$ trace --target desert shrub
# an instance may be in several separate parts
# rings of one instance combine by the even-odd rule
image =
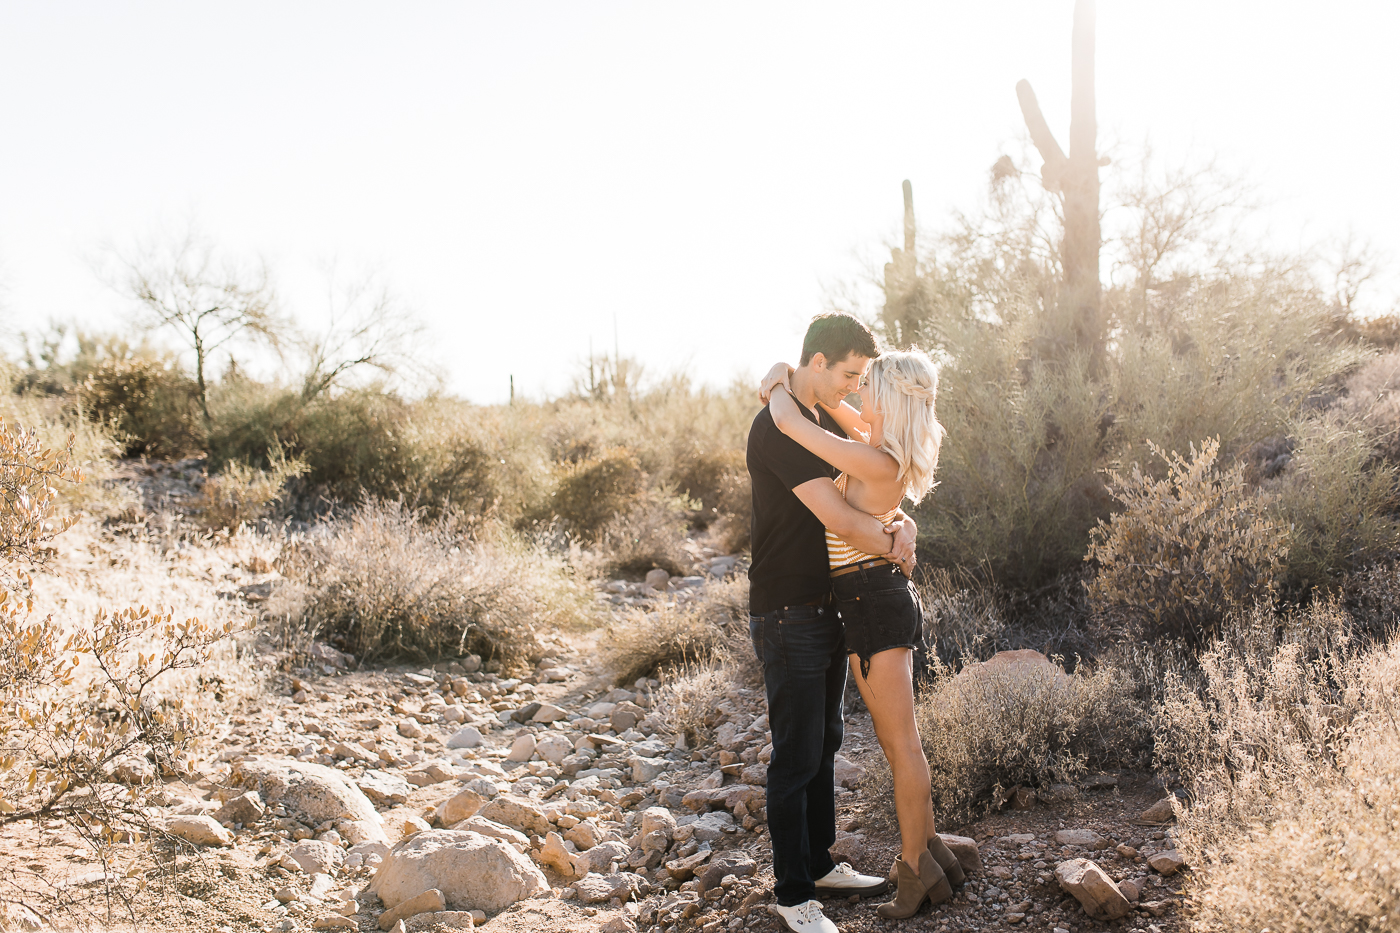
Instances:
[[[510,667],[520,666],[536,649],[536,628],[553,630],[585,627],[595,622],[594,596],[583,581],[576,579],[562,559],[495,528],[480,529],[468,536],[451,515],[432,520],[401,502],[366,499],[344,517],[325,524],[299,541],[286,560],[289,575],[306,585],[305,622],[332,636],[344,637],[347,650],[363,658],[402,656],[422,660],[474,652]]]
[[[77,394],[85,413],[116,430],[122,437],[123,455],[174,458],[186,456],[201,449],[203,440],[197,386],[173,363],[145,357],[105,359],[79,385]]]
[[[967,668],[957,675],[938,662],[933,681],[916,702],[916,718],[930,768],[935,812],[943,822],[963,822],[983,806],[999,805],[1006,790],[1018,784],[1032,787],[1071,782],[1090,769],[1136,765],[1149,746],[1148,717],[1136,700],[1133,679],[1128,672],[1104,666],[1070,675],[1046,665],[990,665]],[[873,776],[872,795],[893,808],[888,767],[877,767]]]
[[[686,508],[674,497],[650,491],[637,498],[628,511],[614,516],[604,525],[598,539],[602,571],[609,576],[621,575],[639,577],[654,568],[664,569],[673,576],[685,575],[693,561],[686,549]]]
[[[266,517],[275,503],[283,497],[287,481],[306,472],[308,468],[301,460],[289,460],[280,452],[270,458],[269,469],[261,470],[238,461],[226,462],[219,473],[206,477],[200,492],[194,503],[194,509],[201,522],[208,527],[233,529],[245,523],[252,523]]]
[[[607,627],[599,641],[603,660],[615,674],[618,683],[629,683],[640,677],[666,674],[680,670],[694,672],[718,665],[746,669],[745,655],[753,655],[747,627],[748,580],[740,578],[727,582],[713,582],[705,585],[698,599],[685,602],[667,602],[649,612],[636,611]]]
[[[624,448],[610,448],[586,459],[561,465],[560,474],[547,507],[551,517],[562,521],[570,531],[585,539],[595,539],[612,519],[631,510],[645,491],[646,478],[634,452]]]
[[[1387,919],[1399,908],[1392,866],[1395,812],[1400,809],[1400,787],[1395,786],[1400,750],[1395,708],[1396,682],[1400,682],[1400,646],[1357,642],[1348,635],[1353,625],[1337,603],[1318,601],[1305,610],[1291,609],[1278,615],[1260,609],[1232,620],[1226,639],[1201,655],[1201,683],[1175,682],[1157,721],[1159,766],[1177,772],[1189,792],[1190,806],[1179,808],[1178,846],[1198,872],[1195,886],[1196,929],[1207,930],[1335,931],[1390,928]]]
[[[59,500],[56,484],[81,481],[74,450],[45,448],[35,432],[0,426],[0,559],[6,579],[0,582],[0,815],[0,826],[32,825],[36,831],[53,819],[63,822],[97,854],[109,895],[121,899],[143,883],[122,856],[120,843],[163,835],[150,816],[158,776],[184,773],[200,725],[178,693],[162,694],[159,685],[172,673],[201,666],[217,641],[233,633],[232,621],[219,630],[196,619],[176,622],[171,615],[140,608],[97,612],[88,623],[67,634],[51,614],[37,619],[32,613],[31,581],[15,564],[42,559],[41,546],[73,521],[53,514]],[[51,887],[34,871],[12,867],[0,880],[0,902],[23,904],[65,895],[61,886]]]
[[[990,587],[966,571],[954,572],[940,568],[917,577],[917,587],[924,614],[926,639],[933,654],[939,661],[955,670],[967,663],[988,659],[997,651],[1006,647],[1004,640],[1007,627],[995,594]]]
[[[1400,475],[1396,461],[1378,458],[1367,436],[1332,417],[1309,418],[1292,432],[1295,442],[1289,468],[1262,485],[1275,499],[1273,510],[1279,525],[1288,529],[1288,551],[1282,567],[1284,583],[1290,591],[1305,595],[1310,589],[1332,585],[1343,576],[1393,552],[1400,543],[1400,527],[1395,518]]]
[[[1311,743],[1314,747],[1314,768],[1285,767],[1272,771],[1251,768],[1245,775],[1260,782],[1259,792],[1269,792],[1277,807],[1272,819],[1234,826],[1227,840],[1213,839],[1191,809],[1180,831],[1181,840],[1203,870],[1193,898],[1197,930],[1270,930],[1282,933],[1340,933],[1344,931],[1393,929],[1400,910],[1400,888],[1395,884],[1395,818],[1400,809],[1400,732],[1396,725],[1395,686],[1400,679],[1400,648],[1382,647],[1348,665],[1349,704],[1310,708],[1311,716],[1294,715],[1299,727],[1290,734],[1291,743]],[[1290,698],[1270,690],[1267,694],[1280,706]],[[1345,720],[1354,713],[1355,718],[1348,729]]]
[[[108,429],[65,408],[59,399],[0,395],[0,418],[13,423],[25,425],[24,431],[32,433],[43,447],[69,451],[72,463],[82,471],[86,481],[56,483],[57,503],[67,511],[82,511],[99,517],[115,514],[130,504],[130,496],[126,491],[109,482],[112,471],[112,458],[120,453],[120,447]]]
[[[1174,452],[1170,456],[1149,441],[1150,450],[1167,463],[1167,477],[1158,481],[1144,474],[1136,463],[1128,478],[1113,472],[1114,494],[1124,510],[1096,528],[1086,559],[1097,562],[1097,572],[1089,584],[1090,598],[1097,612],[1153,634],[1167,633],[1196,642],[1216,631],[1226,612],[1272,597],[1277,569],[1286,551],[1287,530],[1267,518],[1267,499],[1246,489],[1241,464],[1220,473],[1215,467],[1220,442],[1208,438],[1189,460]]]

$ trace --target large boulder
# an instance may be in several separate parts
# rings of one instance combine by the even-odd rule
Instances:
[[[546,877],[530,859],[505,843],[470,831],[431,830],[416,834],[394,846],[379,868],[369,889],[390,909],[429,890],[436,889],[442,892],[448,906],[455,910],[482,910],[495,913],[522,899],[548,893],[550,888]]]
[[[966,681],[989,677],[1017,681],[1044,678],[1057,683],[1067,682],[1069,677],[1062,668],[1040,652],[1030,649],[1000,651],[987,661],[966,665],[958,674],[956,679]]]
[[[365,838],[388,843],[376,808],[362,791],[335,769],[317,764],[289,760],[245,761],[237,765],[229,780],[235,785],[258,791],[264,801],[282,805],[295,817],[313,826],[326,821],[359,821],[365,824]]]

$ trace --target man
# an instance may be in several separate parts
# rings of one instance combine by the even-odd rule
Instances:
[[[848,667],[842,629],[829,600],[831,588],[824,532],[828,527],[859,549],[901,561],[912,559],[915,527],[907,518],[886,529],[875,517],[848,506],[833,481],[837,471],[777,429],[767,406],[753,419],[746,453],[753,491],[750,629],[756,652],[763,666],[773,744],[767,784],[767,819],[773,850],[776,904],[772,909],[794,933],[835,933],[837,927],[823,915],[817,893],[868,896],[886,891],[886,879],[856,874],[847,865],[835,866],[828,850],[835,840],[834,757],[843,739],[842,704]],[[800,364],[789,380],[803,414],[830,432],[846,436],[819,403],[833,408],[858,388],[870,362],[878,353],[871,331],[848,314],[823,314],[814,319],[805,336]]]

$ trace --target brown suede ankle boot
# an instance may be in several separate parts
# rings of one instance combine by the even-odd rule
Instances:
[[[943,870],[951,885],[955,888],[962,885],[965,880],[965,873],[957,857],[940,838],[936,833],[928,842],[928,849],[941,869]]]
[[[931,854],[926,851],[920,854],[919,867],[916,872],[901,856],[896,858],[894,872],[897,882],[897,891],[893,900],[879,905],[877,909],[878,916],[888,919],[902,919],[914,915],[926,900],[936,905],[952,896],[951,887],[944,873]]]

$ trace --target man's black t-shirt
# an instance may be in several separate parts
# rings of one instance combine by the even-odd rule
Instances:
[[[791,492],[796,487],[815,478],[834,479],[838,471],[777,429],[767,406],[754,418],[748,439],[747,464],[752,480],[753,513],[750,607],[752,613],[762,613],[819,599],[831,589],[823,523]],[[823,408],[819,418],[800,403],[798,407],[808,419],[839,437],[848,437]]]

